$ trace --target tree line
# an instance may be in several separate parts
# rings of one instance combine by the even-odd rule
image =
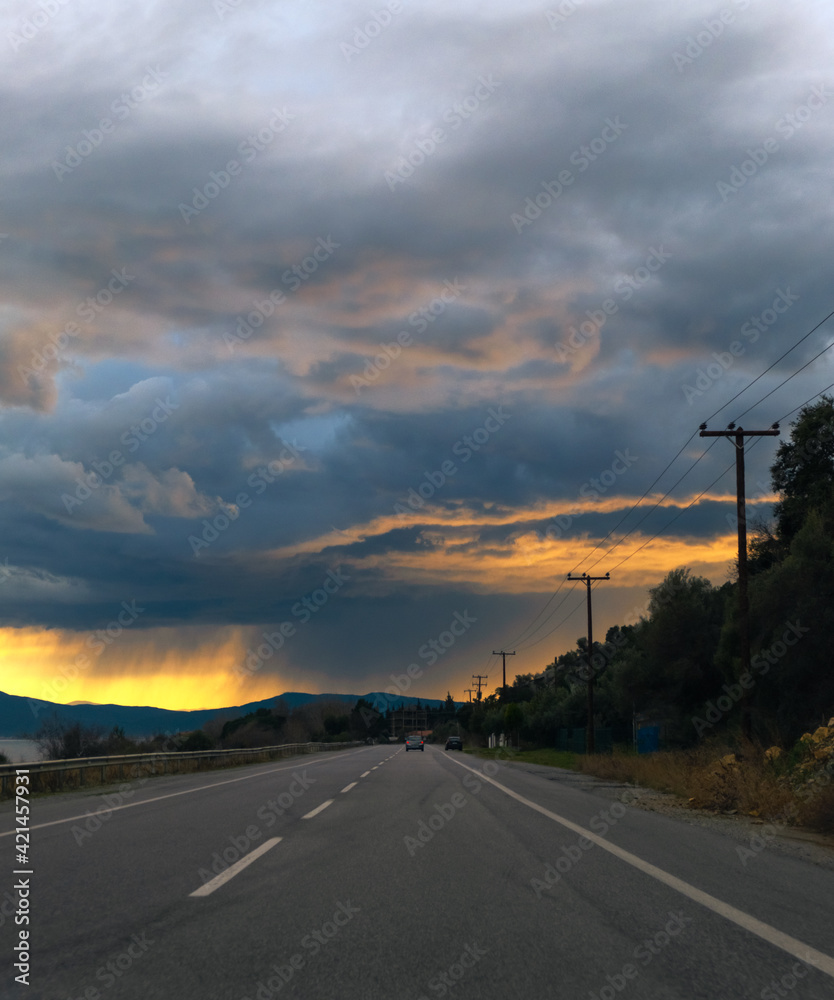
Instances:
[[[791,427],[790,439],[781,442],[770,470],[773,490],[778,496],[771,519],[752,522],[748,549],[750,672],[742,672],[739,636],[737,569],[720,587],[680,566],[649,591],[648,609],[635,624],[613,625],[591,652],[590,665],[585,637],[539,672],[517,676],[502,700],[501,691],[459,710],[456,718],[476,738],[493,732],[517,732],[524,742],[553,747],[558,729],[586,725],[586,680],[589,668],[595,678],[595,724],[628,733],[635,717],[660,722],[667,746],[689,746],[716,734],[739,734],[741,698],[749,700],[754,738],[768,744],[790,745],[806,730],[825,724],[834,713],[834,670],[831,663],[834,634],[834,399],[823,395],[819,401],[802,409]]]

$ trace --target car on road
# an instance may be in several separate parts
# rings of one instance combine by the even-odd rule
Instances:
[[[445,746],[446,750],[454,749],[459,750],[463,750],[463,744],[461,736],[448,736]]]
[[[410,750],[418,750],[424,751],[424,742],[421,736],[410,736],[406,738],[405,747],[406,752]]]

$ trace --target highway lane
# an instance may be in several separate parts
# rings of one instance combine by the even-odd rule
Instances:
[[[536,998],[639,998],[761,997],[772,982],[799,1000],[834,997],[834,978],[818,966],[834,954],[833,877],[817,867],[766,851],[742,866],[735,840],[577,789],[509,764],[494,764],[428,747],[424,754],[377,746],[256,768],[148,781],[133,797],[140,805],[116,811],[90,836],[78,838],[78,820],[33,830],[36,879],[33,888],[33,987],[15,992],[9,975],[2,980],[6,993],[48,1000],[122,998],[341,998],[504,997],[508,991]],[[34,799],[35,824],[78,815],[79,796],[63,796],[61,802]],[[191,895],[239,858],[263,849],[271,839],[277,841],[231,878],[204,897]],[[791,936],[810,949],[794,954],[761,937],[761,927]],[[684,893],[683,885],[732,908],[728,917]],[[627,860],[630,855],[681,882],[671,885]],[[564,824],[574,824],[601,840],[595,844]]]

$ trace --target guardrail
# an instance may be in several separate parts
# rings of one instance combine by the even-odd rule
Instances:
[[[29,787],[32,792],[61,791],[66,789],[105,784],[159,774],[188,773],[201,770],[269,761],[284,757],[361,745],[362,740],[344,743],[321,743],[285,744],[269,747],[245,749],[199,751],[179,751],[83,758],[0,765],[0,799],[14,796],[16,771],[26,769],[29,777]]]

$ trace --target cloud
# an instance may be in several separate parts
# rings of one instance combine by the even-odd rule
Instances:
[[[496,633],[454,652],[424,693],[442,697],[476,665],[474,645],[506,642],[571,569],[583,569],[630,531],[608,559],[625,561],[600,608],[600,622],[635,607],[645,589],[681,563],[722,583],[731,558],[732,452],[720,442],[706,454],[696,428],[738,418],[770,425],[832,382],[828,355],[798,370],[831,341],[827,326],[777,360],[829,312],[830,157],[834,87],[827,44],[833,21],[828,4],[761,1],[728,3],[724,20],[706,0],[675,7],[658,0],[560,5],[481,3],[407,5],[362,45],[369,9],[351,1],[324,19],[316,2],[278,9],[247,2],[225,11],[193,1],[125,10],[64,4],[49,19],[11,10],[0,16],[7,57],[0,72],[0,99],[7,110],[0,251],[0,554],[20,584],[0,623],[83,635],[111,619],[114,598],[145,601],[130,669],[141,674],[145,655],[177,676],[177,627],[195,630],[189,662],[222,672],[207,629],[240,629],[223,649],[233,659],[342,563],[354,578],[259,676],[330,690],[382,679],[452,613],[476,600]],[[774,449],[763,444],[748,454],[748,492],[766,492]],[[572,642],[582,621],[556,618],[552,642]],[[77,697],[100,701],[105,666]],[[518,656],[518,670],[539,669],[539,647]],[[644,509],[669,488],[671,495],[636,528]],[[512,415],[489,432],[490,411]]]

